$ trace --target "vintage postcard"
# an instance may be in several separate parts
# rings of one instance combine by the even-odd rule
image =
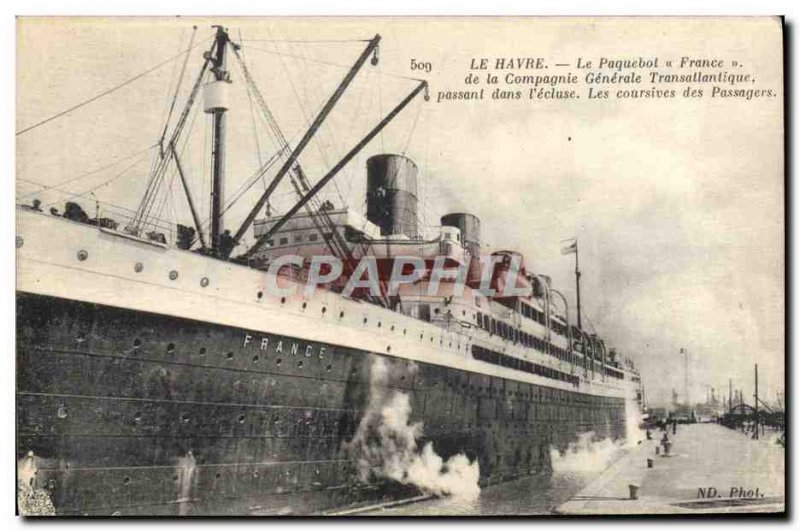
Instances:
[[[16,121],[16,505],[22,516],[472,516],[781,513],[785,512],[784,133],[783,20],[769,17],[394,17],[284,18],[20,17],[17,22]]]

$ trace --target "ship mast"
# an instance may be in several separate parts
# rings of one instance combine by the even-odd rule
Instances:
[[[217,31],[215,39],[216,44],[212,52],[207,52],[207,57],[213,64],[210,70],[215,78],[205,86],[205,112],[213,115],[212,142],[212,174],[210,226],[211,254],[218,257],[225,254],[222,248],[224,244],[221,240],[224,229],[223,209],[224,195],[225,161],[225,144],[227,101],[227,86],[230,82],[230,75],[227,69],[227,58],[226,53],[227,45],[230,41],[228,34],[222,26],[214,26]]]
[[[376,51],[381,38],[377,33],[369,42],[355,63],[350,69],[328,100],[319,112],[314,120],[277,173],[234,235],[232,241],[234,245],[240,242],[245,233],[249,228],[284,176],[296,162],[298,158],[343,94],[369,57],[373,55],[373,64],[377,63]]]

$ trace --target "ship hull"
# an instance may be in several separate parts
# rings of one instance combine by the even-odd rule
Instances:
[[[407,394],[411,408],[409,422],[423,422],[419,444],[430,442],[443,459],[460,453],[479,463],[482,485],[550,471],[550,448],[563,448],[580,433],[592,431],[599,437],[620,438],[625,434],[625,399],[559,389],[331,344],[214,323],[17,291],[17,460],[32,460],[34,488],[46,490],[58,514],[193,515],[307,514],[414,493],[414,488],[375,476],[365,483],[349,446],[377,391]],[[387,378],[376,380],[375,363],[385,365]]]

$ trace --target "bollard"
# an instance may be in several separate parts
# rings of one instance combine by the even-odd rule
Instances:
[[[660,455],[660,451],[661,447],[660,446],[656,446],[655,449],[655,453],[656,455]]]
[[[632,500],[638,500],[638,492],[639,486],[634,484],[629,484],[629,499]]]
[[[647,468],[653,468],[654,464],[654,460],[652,458],[648,458],[647,461]]]
[[[670,451],[672,444],[671,442],[667,441],[664,444],[664,450],[665,456],[670,456]]]

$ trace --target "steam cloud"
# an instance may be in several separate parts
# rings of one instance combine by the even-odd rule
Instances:
[[[583,433],[578,435],[578,440],[570,443],[563,452],[551,446],[550,453],[553,472],[598,472],[604,470],[613,462],[619,451],[627,447],[635,446],[645,438],[645,432],[641,429],[642,415],[638,406],[633,400],[626,400],[625,406],[626,422],[626,438],[615,441],[609,438],[599,439],[593,431]]]
[[[607,438],[603,439],[597,439],[594,431],[578,434],[578,440],[569,443],[567,449],[562,452],[555,448],[551,447],[550,452],[552,467],[554,472],[589,472],[602,471],[610,465],[617,453],[624,445]]]
[[[367,482],[374,478],[387,478],[403,484],[412,484],[428,494],[447,495],[461,499],[472,500],[480,494],[478,461],[471,462],[464,454],[458,454],[445,461],[435,452],[432,442],[426,443],[420,451],[418,441],[423,432],[423,422],[410,422],[411,406],[409,397],[406,393],[388,389],[388,366],[382,358],[375,358],[371,367],[371,382],[368,408],[360,423],[353,439],[344,446],[355,459],[360,481]]]
[[[643,423],[643,414],[639,406],[635,401],[629,399],[625,401],[626,424],[626,441],[629,446],[634,446],[646,438],[646,433],[641,427]]]
[[[17,501],[20,514],[24,516],[55,516],[56,512],[48,491],[42,488],[38,488],[34,486],[35,480],[37,473],[37,458],[30,450],[27,455],[17,463]]]

